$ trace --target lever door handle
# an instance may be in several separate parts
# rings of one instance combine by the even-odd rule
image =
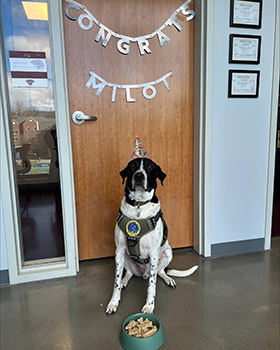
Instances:
[[[75,124],[80,125],[84,123],[86,121],[84,120],[89,120],[96,121],[97,119],[97,117],[93,116],[88,116],[83,113],[84,112],[79,111],[75,111],[72,115],[72,120]]]

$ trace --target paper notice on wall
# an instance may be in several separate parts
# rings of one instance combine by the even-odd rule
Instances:
[[[45,52],[18,51],[9,51],[10,69],[11,69],[12,87],[48,87],[47,67],[46,56]]]

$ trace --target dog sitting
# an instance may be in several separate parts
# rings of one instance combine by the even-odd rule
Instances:
[[[126,287],[129,281],[133,275],[140,276],[145,279],[149,278],[146,302],[141,311],[144,313],[152,314],[155,307],[155,302],[157,275],[159,275],[168,286],[175,288],[177,283],[170,276],[186,277],[193,273],[199,266],[195,266],[190,269],[185,271],[170,270],[164,271],[172,259],[172,250],[167,240],[168,230],[160,207],[160,203],[155,193],[157,186],[157,179],[159,179],[162,185],[166,175],[157,164],[150,159],[146,158],[136,158],[129,162],[126,168],[120,172],[124,184],[126,178],[125,195],[122,200],[115,229],[115,242],[116,246],[115,261],[116,268],[115,275],[115,283],[113,293],[110,301],[106,309],[106,314],[109,315],[116,312],[121,298],[121,290]],[[122,279],[123,269],[126,271]]]

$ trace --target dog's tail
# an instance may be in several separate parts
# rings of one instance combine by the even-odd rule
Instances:
[[[170,269],[166,269],[166,271],[165,271],[168,276],[177,277],[185,277],[189,276],[195,272],[198,268],[199,266],[197,265],[187,270],[180,270]]]

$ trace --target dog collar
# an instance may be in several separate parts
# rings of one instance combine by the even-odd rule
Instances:
[[[128,196],[126,199],[127,203],[133,206],[138,206],[136,207],[142,206],[150,202],[150,200],[145,201],[141,202],[143,201],[139,201],[131,200]]]
[[[156,195],[155,194],[151,200],[143,201],[144,202],[140,201],[137,201],[130,199],[128,195],[124,196],[126,197],[126,201],[129,205],[136,206],[142,206],[149,203],[149,202],[158,203],[158,199]]]

